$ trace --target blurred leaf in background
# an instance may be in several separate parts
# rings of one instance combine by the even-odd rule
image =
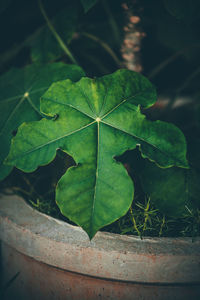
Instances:
[[[86,13],[96,4],[98,0],[81,0],[82,6],[83,4],[84,12]]]
[[[190,169],[186,169],[178,168],[174,167],[169,169],[165,169],[159,168],[154,164],[146,160],[143,162],[143,166],[139,172],[143,189],[148,196],[150,197],[151,201],[160,211],[168,216],[175,217],[180,217],[184,216],[188,212],[186,208],[200,208],[200,159],[200,140],[193,141],[189,144],[189,153]]]
[[[0,180],[4,179],[9,174],[12,169],[12,167],[4,165],[3,162],[9,151],[11,139],[16,132],[18,126],[24,122],[39,120],[42,116],[39,110],[40,98],[42,94],[46,91],[53,82],[64,79],[69,78],[73,81],[79,80],[84,74],[81,68],[75,65],[67,65],[59,62],[59,63],[44,65],[33,64],[21,69],[14,68],[9,71],[0,77],[0,88],[1,92],[0,97],[0,137],[1,141],[0,164]]]
[[[64,52],[50,30],[47,24],[41,29],[39,34],[30,42],[31,48],[31,57],[33,62],[43,62],[41,63],[51,62],[56,60],[62,56]],[[76,2],[72,2],[68,5],[53,18],[52,23],[56,31],[62,39],[67,46],[70,43],[75,32],[78,24],[78,7]]]

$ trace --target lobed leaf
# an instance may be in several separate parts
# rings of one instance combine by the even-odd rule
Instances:
[[[112,74],[93,79],[83,78],[75,84],[69,80],[64,80],[53,84],[43,96],[41,100],[41,111],[45,114],[51,116],[55,115],[59,117],[55,120],[43,119],[37,122],[25,123],[19,128],[17,135],[12,142],[11,150],[7,159],[7,163],[14,165],[24,171],[29,172],[34,170],[40,165],[44,165],[52,161],[58,148],[66,152],[73,157],[77,165],[69,169],[63,176],[58,183],[56,194],[56,201],[62,213],[83,228],[88,234],[91,239],[101,227],[111,223],[126,213],[132,202],[134,189],[133,184],[123,165],[115,160],[115,156],[121,155],[125,151],[139,146],[143,157],[147,157],[151,160],[155,161],[162,167],[178,166],[187,167],[185,138],[179,129],[170,124],[158,121],[154,122],[148,121],[140,110],[140,106],[147,108],[154,104],[156,100],[156,93],[154,88],[148,80],[140,74],[127,70],[119,70]]]

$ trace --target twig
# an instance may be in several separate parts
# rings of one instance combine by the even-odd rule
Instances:
[[[186,88],[187,88],[193,78],[195,78],[200,72],[200,67],[198,67],[195,71],[190,74],[179,88],[176,90],[177,94],[179,94]]]
[[[27,38],[20,44],[13,46],[13,47],[2,54],[1,53],[0,63],[1,68],[4,65],[14,57],[25,47],[29,45],[31,41],[39,35],[41,31],[44,27],[45,26],[43,26],[38,29],[32,34]]]
[[[22,193],[30,197],[31,195],[31,193],[26,191],[27,190],[25,190],[21,188],[16,186],[17,187],[13,186],[12,189],[14,191],[17,193],[17,192]]]
[[[104,65],[99,59],[96,58],[98,57],[95,57],[86,53],[84,53],[84,57],[94,65],[96,65],[99,71],[103,74],[109,74],[110,72],[110,70],[105,66]]]
[[[48,17],[46,13],[42,3],[41,0],[38,0],[39,6],[39,7],[44,18],[45,19],[48,26],[50,30],[58,42],[60,46],[73,63],[78,65],[77,61],[76,60],[69,49],[66,45],[62,39],[56,31],[54,27]]]
[[[193,78],[197,76],[200,72],[200,67],[198,67],[195,71],[190,74],[186,79],[175,91],[174,95],[166,106],[164,111],[165,113],[169,111],[170,111],[174,104],[177,98],[184,89],[187,88]]]
[[[194,45],[189,46],[191,47],[187,47],[177,52],[162,62],[151,71],[147,76],[149,79],[152,79],[159,74],[162,69],[164,69],[167,65],[171,63],[175,60],[181,55],[189,50],[194,47],[200,47],[200,44],[196,44]]]
[[[113,59],[119,68],[122,67],[121,61],[118,58],[114,52],[107,43],[106,43],[99,38],[91,34],[86,32],[83,32],[80,34],[96,42],[103,48],[105,48],[103,49],[107,51],[107,52]]]
[[[102,0],[102,4],[106,13],[108,17],[109,22],[113,32],[113,34],[115,38],[117,44],[119,44],[120,40],[120,36],[117,23],[116,22],[112,14],[107,0]]]

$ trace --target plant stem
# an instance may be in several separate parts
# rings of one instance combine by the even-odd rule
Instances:
[[[31,195],[31,193],[26,191],[26,190],[23,189],[19,187],[15,186],[13,186],[12,189],[14,192],[15,193],[19,192],[28,196],[29,198]]]
[[[34,186],[24,174],[22,174],[22,178],[29,188],[30,190],[29,194],[31,197],[35,194],[40,200],[41,197],[36,190]]]
[[[69,49],[66,45],[62,39],[56,31],[54,27],[48,17],[42,4],[41,0],[38,0],[39,6],[39,7],[44,18],[45,19],[48,26],[50,30],[58,42],[60,46],[64,51],[68,57],[69,57],[72,62],[73,63],[78,65],[77,61],[76,60]]]
[[[86,32],[83,32],[80,34],[96,42],[103,48],[107,51],[107,52],[113,59],[117,65],[118,67],[122,67],[122,63],[121,62],[118,58],[114,52],[107,43],[106,43],[99,38],[91,34]]]
[[[84,58],[86,58],[89,63],[89,61],[94,65],[96,65],[99,71],[103,74],[109,74],[110,72],[110,70],[106,67],[104,65],[102,62],[103,61],[98,60],[97,57],[92,56],[86,53],[84,53]]]
[[[134,217],[132,207],[130,207],[130,213],[131,215],[134,228],[138,234],[138,236],[142,239],[141,233],[140,232],[137,226],[136,221]]]
[[[37,30],[27,38],[20,44],[14,46],[9,50],[8,50],[2,54],[1,53],[0,64],[1,67],[7,63],[10,60],[18,54],[24,47],[28,46],[33,39],[39,34],[44,27],[43,25],[42,27]]]
[[[151,79],[153,78],[169,64],[173,62],[175,59],[181,55],[182,51],[180,51],[178,52],[173,55],[169,57],[165,60],[162,62],[157,66],[148,74],[148,78]]]
[[[35,111],[36,112],[38,113],[40,117],[52,120],[55,120],[56,119],[58,115],[56,114],[53,116],[48,116],[43,113],[38,109],[29,96],[27,97],[26,98],[30,105]]]
[[[165,224],[165,216],[163,216],[163,217],[160,229],[159,234],[159,238],[162,234],[163,228]]]
[[[46,115],[40,112],[40,111],[32,101],[30,97],[29,96],[25,98],[27,99],[27,100],[32,107],[39,115],[40,116],[44,118],[45,116]]]
[[[149,198],[145,209],[144,210],[144,217],[145,217],[143,226],[143,230],[142,230],[144,234],[144,230],[145,231],[147,226],[147,222],[149,218],[149,214],[148,213],[150,205],[150,198]]]
[[[120,36],[117,23],[116,22],[113,16],[109,7],[108,2],[107,0],[102,0],[102,4],[106,13],[108,17],[109,22],[112,29],[115,40],[118,45],[120,42]]]
[[[165,108],[165,113],[170,111],[172,109],[173,105],[175,102],[177,98],[184,89],[187,88],[193,78],[195,78],[200,72],[200,67],[197,68],[197,69],[188,76],[181,86],[178,87],[175,91],[174,97],[169,102]]]
[[[189,46],[191,47],[187,47],[179,51],[172,55],[162,62],[151,71],[147,76],[149,79],[152,79],[160,73],[167,65],[171,63],[175,60],[181,55],[189,50],[194,47],[200,47],[200,44],[196,44],[194,45]]]
[[[195,71],[190,74],[179,88],[176,90],[177,94],[181,93],[185,88],[187,88],[193,78],[195,78],[200,72],[200,67],[199,67],[195,69]]]

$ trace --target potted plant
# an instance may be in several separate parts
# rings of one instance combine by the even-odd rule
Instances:
[[[81,35],[95,41],[104,48],[120,68],[103,76],[87,76],[74,57],[66,44],[72,40],[78,13],[83,15],[81,3],[86,13],[91,8],[95,9],[96,1],[83,1],[71,5],[50,20],[40,0],[40,10],[47,24],[24,43],[31,48],[32,60],[47,62],[57,59],[64,51],[74,65],[57,62],[45,64],[33,64],[22,69],[12,69],[0,77],[2,114],[1,127],[1,144],[2,144],[0,177],[4,180],[2,186],[12,188],[24,197],[29,201],[29,205],[19,196],[4,195],[1,200],[0,217],[1,221],[2,259],[2,296],[6,299],[75,299],[171,299],[196,299],[200,296],[199,269],[200,256],[199,251],[200,241],[198,236],[199,216],[198,180],[199,172],[198,166],[194,168],[196,138],[192,139],[188,163],[185,137],[179,128],[167,121],[154,121],[146,116],[145,110],[156,103],[156,90],[147,78],[136,71],[140,71],[139,58],[133,63],[133,37],[140,37],[144,34],[138,31],[139,17],[131,14],[131,9],[127,3],[121,3],[129,22],[122,47],[123,66],[109,45],[95,36],[84,32],[75,35],[75,41]],[[40,189],[47,189],[45,201],[52,189],[59,210],[72,225],[37,211],[30,206],[30,202],[41,210],[41,205],[45,205],[35,187],[42,172],[44,176],[51,174],[51,185],[40,183]],[[121,233],[138,233],[138,236],[129,236],[97,231],[103,228],[110,229],[108,226],[119,219],[126,223]],[[130,176],[135,172],[142,192],[143,203],[134,201],[139,209],[135,214],[133,205],[134,183]],[[102,1],[99,7],[103,8],[113,29],[115,42],[119,38],[116,23],[107,1]],[[161,237],[165,227],[170,227],[172,221],[182,226],[178,232],[184,231],[183,237]],[[150,231],[152,236],[155,228],[158,237],[144,237]],[[124,152],[131,157],[123,166]],[[55,205],[50,202],[49,209],[54,216]],[[174,5],[165,4],[170,13]],[[63,38],[57,31],[56,27],[62,29]],[[26,171],[34,177],[34,185],[30,178]],[[50,163],[50,167],[37,169]],[[47,52],[41,51],[41,47],[47,48]],[[57,166],[54,160],[57,154]],[[142,211],[142,223],[139,222]],[[156,108],[149,113],[155,113]]]

